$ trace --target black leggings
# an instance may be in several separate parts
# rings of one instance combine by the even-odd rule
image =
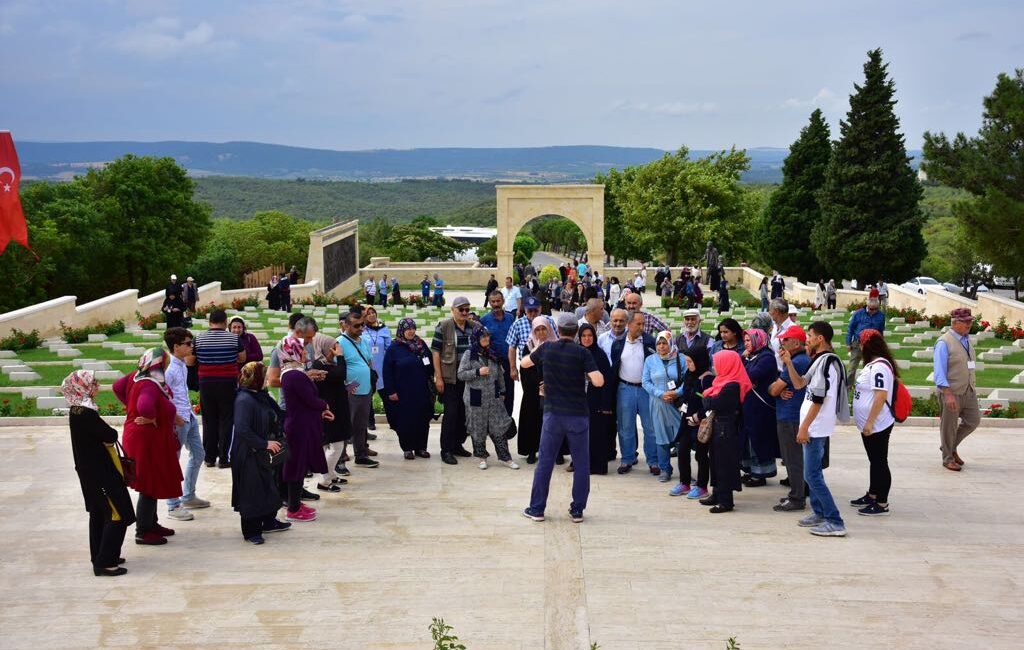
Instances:
[[[710,472],[710,461],[709,456],[710,444],[698,442],[696,436],[697,428],[685,425],[685,420],[679,431],[677,452],[679,469],[679,481],[689,485],[692,481],[690,461],[690,451],[693,449],[698,468],[696,485],[703,489],[707,489]]]
[[[301,504],[301,497],[303,490],[303,480],[286,482],[287,489],[288,511],[293,513],[298,510]]]
[[[154,530],[158,526],[157,513],[157,499],[139,493],[137,501],[136,512],[136,535],[141,536]]]
[[[890,425],[889,427],[870,436],[861,436],[870,464],[870,485],[868,491],[880,503],[888,503],[888,496],[891,485],[891,474],[887,458],[890,435],[894,425]]]

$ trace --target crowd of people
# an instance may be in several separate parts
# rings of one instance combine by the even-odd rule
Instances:
[[[487,295],[487,312],[476,318],[468,299],[458,295],[428,338],[420,337],[415,320],[402,318],[394,332],[379,320],[374,303],[344,309],[339,318],[339,335],[322,334],[320,322],[296,312],[289,317],[289,332],[275,345],[268,360],[243,319],[211,310],[207,329],[197,336],[179,325],[166,328],[164,346],[145,351],[136,371],[117,380],[113,389],[126,408],[123,453],[113,446],[118,434],[98,416],[94,398],[99,386],[92,371],[75,370],[61,387],[69,403],[73,450],[90,519],[91,558],[96,575],[122,575],[120,550],[128,525],[135,523],[137,545],[164,545],[176,531],[159,523],[158,501],[167,500],[167,518],[185,522],[211,503],[196,494],[201,467],[231,469],[232,501],[245,542],[262,545],[265,535],[318,519],[314,501],[344,489],[351,469],[380,467],[372,448],[373,396],[377,393],[406,460],[427,459],[430,422],[441,417],[440,460],[451,466],[468,457],[483,471],[491,467],[492,450],[501,466],[520,469],[509,444],[535,471],[526,518],[543,521],[552,471],[568,457],[573,479],[570,519],[582,522],[592,474],[606,474],[615,460],[619,476],[633,472],[642,455],[652,478],[671,485],[667,495],[695,500],[717,515],[737,509],[737,491],[765,487],[785,464],[784,492],[774,511],[808,513],[796,522],[817,536],[844,536],[847,528],[822,471],[829,466],[829,440],[838,424],[853,420],[862,438],[869,467],[866,494],[850,501],[861,516],[888,516],[891,481],[888,452],[899,369],[884,339],[885,318],[875,297],[853,315],[845,336],[851,359],[848,369],[833,349],[834,328],[823,320],[800,326],[793,307],[777,295],[748,327],[724,317],[710,335],[701,329],[701,310],[686,308],[679,333],[643,308],[643,287],[623,288],[616,303],[601,295],[603,277],[583,264],[565,272],[589,290],[576,308],[572,299],[552,318],[534,293],[510,279]],[[936,384],[942,396],[942,465],[955,472],[964,467],[957,448],[978,423],[969,310],[953,311],[951,329],[936,344]],[[189,400],[189,388],[199,391],[202,428]],[[125,485],[139,493],[134,509]],[[190,456],[181,471],[182,449]],[[852,416],[847,387],[853,388]]]

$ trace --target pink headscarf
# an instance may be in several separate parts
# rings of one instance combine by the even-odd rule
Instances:
[[[534,350],[540,345],[545,342],[557,341],[558,338],[553,329],[550,322],[546,316],[538,316],[531,321],[531,332],[527,343],[530,350]],[[544,327],[546,331],[544,338],[537,337],[535,330],[540,327]]]
[[[713,364],[716,374],[711,387],[704,391],[704,397],[712,397],[720,393],[724,386],[731,382],[739,383],[741,403],[753,386],[743,365],[742,358],[733,350],[721,350],[713,356]]]
[[[750,338],[752,346],[752,353],[756,353],[765,348],[768,343],[768,335],[764,330],[757,328],[753,328],[745,330],[745,334]]]

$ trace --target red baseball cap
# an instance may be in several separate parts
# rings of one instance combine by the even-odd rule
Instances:
[[[796,339],[802,342],[806,342],[807,338],[805,330],[800,325],[792,325],[778,336],[780,340],[789,338]]]

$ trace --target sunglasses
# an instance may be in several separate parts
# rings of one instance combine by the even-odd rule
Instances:
[[[461,313],[467,313],[471,310],[470,309],[469,307],[460,307],[456,309]]]

